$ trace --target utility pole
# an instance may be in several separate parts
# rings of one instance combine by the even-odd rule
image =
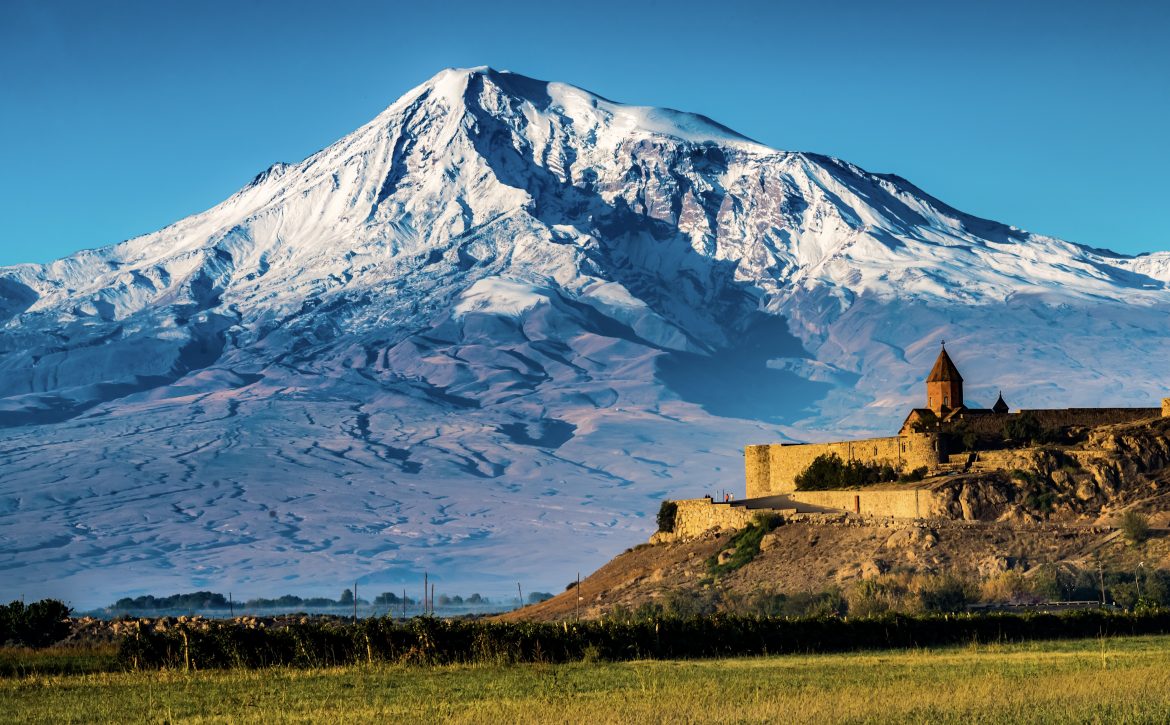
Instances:
[[[405,622],[407,615],[407,590],[404,586],[402,603],[403,607],[403,618]]]
[[[435,590],[435,586],[432,582],[431,586],[430,599],[430,605],[431,615],[434,616],[435,612],[435,598],[434,594]]]
[[[234,605],[231,592],[229,590],[229,607],[230,617],[234,618]]]
[[[424,569],[424,577],[423,600],[423,615],[426,616],[429,610],[428,603],[428,574]]]
[[[357,620],[358,596],[358,584],[355,580],[353,591],[354,605],[353,621],[356,626]]]
[[[576,588],[576,620],[579,621],[580,617],[580,605],[581,601],[580,586],[580,574],[578,571],[577,575]]]
[[[520,582],[517,582],[517,586],[519,599],[519,607],[523,607],[524,602],[521,587]]]
[[[1100,586],[1101,600],[1101,604],[1103,608],[1106,603],[1106,597],[1104,581],[1103,574],[1103,567],[1100,561],[1098,559],[1099,582]]]

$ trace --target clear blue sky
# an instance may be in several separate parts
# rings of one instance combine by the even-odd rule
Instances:
[[[0,264],[48,260],[154,230],[221,201],[274,161],[297,161],[362,124],[408,89],[448,66],[487,65],[584,87],[615,100],[698,111],[771,146],[833,154],[873,171],[897,173],[960,209],[1035,231],[1130,253],[1170,248],[1165,220],[1170,188],[1170,3],[1164,2],[815,2],[609,2],[424,2],[221,2],[0,0]]]

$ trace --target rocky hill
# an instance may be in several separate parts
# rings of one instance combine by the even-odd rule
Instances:
[[[711,530],[699,537],[631,548],[582,581],[579,604],[575,586],[554,599],[507,614],[506,619],[559,619],[618,615],[643,611],[724,611],[803,614],[832,607],[859,612],[921,608],[942,591],[970,603],[1022,604],[1063,599],[1098,599],[1100,586],[1106,586],[1108,599],[1132,606],[1139,593],[1170,603],[1170,458],[1170,418],[1088,430],[1082,443],[1062,446],[1033,446],[1006,452],[997,460],[1006,467],[944,477],[937,484],[954,495],[950,519],[898,520],[839,514],[800,514],[770,523],[770,530],[753,538],[750,531]],[[1135,541],[1122,522],[1130,511],[1151,527],[1148,538]],[[744,544],[758,552],[740,556]]]

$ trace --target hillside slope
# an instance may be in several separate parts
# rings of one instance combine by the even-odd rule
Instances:
[[[1141,423],[1105,426],[1089,432],[1082,444],[1023,448],[1006,459],[1012,469],[943,476],[942,486],[951,490],[956,502],[951,519],[897,520],[847,514],[805,514],[786,518],[760,540],[759,552],[741,566],[720,568],[736,549],[736,532],[712,530],[698,537],[631,548],[582,580],[579,603],[575,586],[550,600],[503,615],[504,620],[593,618],[654,608],[668,612],[712,611],[765,612],[783,605],[783,597],[794,607],[828,591],[857,605],[873,606],[866,596],[885,590],[901,590],[901,598],[913,599],[914,589],[953,579],[966,582],[968,597],[996,602],[1030,600],[1040,589],[1046,598],[1069,598],[1076,589],[1097,589],[1101,570],[1109,571],[1110,598],[1129,596],[1140,590],[1133,577],[1170,579],[1170,417]],[[1153,527],[1151,538],[1140,542],[1129,542],[1119,525],[1126,511],[1140,512]],[[1097,591],[1080,592],[1080,596],[1096,600]]]

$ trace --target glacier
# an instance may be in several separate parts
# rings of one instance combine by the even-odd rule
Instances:
[[[966,376],[971,400],[990,403],[1001,388],[1012,407],[1149,406],[1169,394],[1170,252],[1128,257],[963,214],[896,175],[871,173],[828,155],[773,150],[700,115],[617,103],[582,89],[485,67],[446,70],[407,93],[366,125],[298,163],[276,163],[224,202],[157,232],[51,262],[0,267],[0,597],[57,596],[90,608],[127,595],[207,588],[245,595],[333,594],[356,580],[365,592],[414,587],[423,570],[450,592],[552,590],[649,535],[660,499],[741,491],[743,444],[889,433],[921,396],[921,382],[943,337]]]

